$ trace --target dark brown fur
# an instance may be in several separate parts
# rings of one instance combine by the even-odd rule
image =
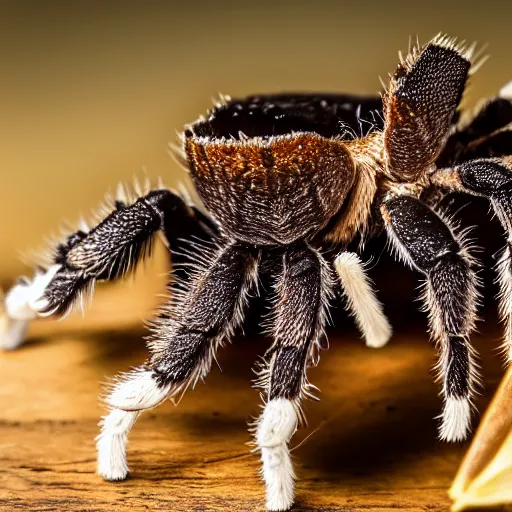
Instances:
[[[300,238],[312,238],[340,208],[355,180],[355,166],[348,150],[340,141],[306,133],[294,135],[273,137],[266,139],[218,140],[190,137],[186,139],[185,150],[190,163],[191,174],[198,192],[206,207],[218,221],[229,236],[242,241],[263,245],[282,245],[291,243]]]

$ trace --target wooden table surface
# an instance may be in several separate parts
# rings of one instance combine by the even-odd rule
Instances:
[[[127,482],[105,483],[96,475],[94,438],[98,431],[97,422],[102,412],[97,400],[102,381],[143,361],[146,355],[141,328],[135,328],[132,321],[147,305],[143,301],[134,309],[118,291],[114,302],[112,295],[100,293],[89,320],[76,317],[57,324],[45,321],[35,324],[29,341],[21,350],[0,355],[0,510],[42,511],[264,511],[264,490],[258,474],[259,460],[245,444],[251,439],[246,427],[247,420],[259,413],[259,393],[251,387],[253,363],[268,345],[268,340],[257,336],[240,339],[219,352],[221,371],[215,366],[206,382],[185,396],[177,408],[169,402],[143,415],[131,433],[128,458],[132,473]],[[440,402],[430,371],[435,355],[424,330],[397,332],[388,346],[377,350],[367,348],[350,327],[346,332],[330,331],[330,349],[322,354],[320,365],[309,372],[311,381],[321,389],[321,402],[305,404],[309,425],[293,437],[294,455],[298,477],[296,511],[383,511],[448,510],[450,503],[446,493],[467,445],[447,445],[437,441],[435,416],[440,413]],[[494,348],[498,345],[499,331],[488,323],[474,343],[482,355],[485,389],[477,404],[483,411],[503,372]],[[117,328],[103,331],[114,322]]]

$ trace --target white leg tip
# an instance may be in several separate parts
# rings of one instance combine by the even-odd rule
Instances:
[[[445,402],[443,412],[441,416],[442,421],[439,432],[439,438],[444,441],[451,442],[457,442],[465,440],[470,432],[471,414],[471,406],[469,400],[465,398],[447,398]]]
[[[28,280],[17,284],[10,289],[5,298],[5,311],[8,318],[18,320],[31,320],[35,318],[35,314],[29,306],[29,301],[31,293],[31,284]]]
[[[392,335],[392,329],[386,318],[377,328],[367,332],[365,340],[368,347],[375,348],[380,348],[386,345],[389,341]]]
[[[156,406],[169,396],[170,386],[160,387],[152,376],[152,372],[144,370],[136,370],[124,376],[123,380],[118,383],[105,401],[111,408],[110,412],[100,421],[101,431],[96,439],[98,456],[97,467],[97,473],[106,480],[113,481],[126,479],[129,470],[126,459],[126,447],[128,440],[128,434],[141,411]]]
[[[12,287],[5,299],[5,308],[7,316],[12,319],[21,320],[33,320],[36,316],[36,312],[43,309],[48,305],[48,301],[43,298],[44,291],[61,267],[60,265],[52,265],[45,273],[36,272],[33,281],[25,280]]]
[[[262,472],[266,487],[266,505],[268,510],[275,512],[288,510],[294,503],[294,483],[295,477],[288,447],[288,442],[297,429],[298,421],[297,413],[294,404],[288,399],[274,399],[267,403],[259,421],[256,436],[256,440],[261,452],[261,457],[263,465]]]
[[[123,480],[127,477],[129,470],[126,458],[126,448],[128,440],[128,434],[136,420],[139,414],[138,412],[130,412],[113,409],[108,415],[104,416],[100,424],[102,428],[100,433],[96,439],[97,443],[97,473],[104,479],[108,481],[116,481]]]
[[[125,375],[121,381],[116,385],[105,401],[111,407],[128,411],[136,411],[155,407],[168,397],[171,386],[169,385],[161,387],[154,378],[151,371],[143,370],[136,370]]]
[[[261,448],[261,456],[264,467],[264,477],[266,485],[266,507],[268,511],[276,512],[287,511],[292,507],[294,500],[294,481],[295,477],[289,453],[287,446],[282,446],[271,448]]]
[[[47,299],[43,298],[44,292],[49,283],[50,283],[60,269],[62,265],[53,265],[44,273],[37,273],[30,287],[30,293],[28,299],[28,305],[33,311],[38,312],[46,309],[48,305]]]
[[[0,318],[0,348],[7,350],[12,350],[20,346],[25,339],[27,329],[31,320],[35,319],[37,312],[46,309],[48,302],[43,296],[46,288],[55,275],[60,270],[60,265],[54,265],[44,273],[37,272],[33,280],[23,279],[17,284],[10,289],[5,298],[4,311]]]
[[[366,274],[364,266],[357,254],[350,252],[343,252],[335,259],[335,267],[343,287],[349,309],[354,316],[359,329],[364,336],[367,347],[380,348],[387,344],[392,334],[392,329],[385,315],[373,289],[371,282]]]
[[[28,328],[29,322],[28,320],[19,320],[10,318],[5,314],[0,317],[0,348],[4,350],[13,350],[22,345],[26,338],[26,332]]]
[[[512,81],[510,81],[504,87],[503,86],[499,92],[499,97],[507,99],[512,100]]]

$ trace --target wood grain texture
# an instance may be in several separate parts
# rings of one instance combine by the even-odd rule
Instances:
[[[94,310],[113,308],[114,302],[101,293],[89,322],[74,318],[60,324],[35,324],[32,339],[18,352],[0,354],[0,510],[61,511],[263,511],[264,491],[259,476],[259,458],[244,444],[251,440],[245,423],[259,412],[259,395],[250,385],[253,363],[265,350],[269,341],[261,337],[242,338],[219,352],[222,372],[215,366],[206,382],[185,395],[178,408],[168,403],[143,415],[132,432],[128,452],[132,476],[124,483],[104,483],[95,473],[94,439],[102,410],[96,401],[103,380],[144,360],[146,355],[141,331],[120,320],[106,332]],[[435,417],[440,411],[440,402],[429,372],[435,356],[424,331],[398,333],[384,349],[368,349],[352,329],[330,332],[330,350],[322,353],[320,366],[309,371],[311,381],[321,388],[321,402],[305,404],[310,427],[299,430],[292,442],[299,481],[295,511],[328,511],[447,510],[450,503],[446,492],[468,444],[448,445],[437,442]],[[476,347],[482,352],[486,387],[478,405],[483,410],[502,373],[498,357],[493,352],[499,333],[476,336]],[[124,313],[129,313],[135,293],[125,296]],[[133,311],[146,308],[149,304],[138,304]]]

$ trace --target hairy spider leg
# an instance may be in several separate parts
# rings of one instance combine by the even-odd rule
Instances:
[[[466,84],[471,65],[472,51],[456,46],[453,41],[445,37],[438,37],[420,50],[416,48],[401,62],[391,79],[388,90],[383,93],[383,106],[385,122],[384,139],[387,172],[395,179],[402,181],[414,181],[426,173],[435,163],[445,144]]]
[[[324,335],[325,318],[329,299],[332,293],[333,281],[328,265],[318,251],[303,243],[298,243],[283,250],[274,286],[274,307],[267,326],[273,338],[273,344],[266,354],[258,374],[257,384],[265,393],[266,402],[262,413],[256,424],[256,444],[261,453],[262,473],[266,488],[266,500],[268,511],[284,511],[290,508],[294,500],[294,474],[288,444],[298,425],[301,415],[300,403],[303,398],[312,395],[312,387],[307,381],[306,370],[309,365],[317,363],[319,346]]]
[[[478,299],[476,274],[463,237],[455,233],[452,227],[432,210],[415,197],[404,195],[396,195],[386,199],[381,206],[381,211],[391,245],[398,257],[411,267],[423,273],[426,279],[423,297],[425,308],[428,312],[431,332],[440,352],[438,371],[443,383],[442,390],[444,405],[439,432],[440,438],[447,441],[459,441],[465,439],[470,429],[472,398],[478,379],[474,351],[468,340],[475,327],[476,310]]]
[[[432,183],[450,190],[458,191],[487,198],[490,202],[507,235],[506,245],[497,264],[500,290],[500,314],[505,326],[505,332],[503,348],[508,362],[512,362],[512,157],[472,160],[453,167],[439,170],[432,176]]]
[[[512,142],[512,94],[508,96],[502,95],[489,100],[482,104],[472,119],[468,122],[463,120],[462,124],[455,133],[450,136],[444,149],[437,162],[437,167],[447,167],[470,160],[481,158],[505,156],[511,154]]]
[[[37,316],[61,316],[70,311],[75,302],[93,289],[95,281],[110,281],[126,275],[142,259],[150,253],[155,233],[161,229],[172,252],[173,264],[186,263],[190,258],[179,250],[187,245],[183,239],[191,240],[195,237],[204,240],[211,239],[216,228],[212,221],[198,210],[187,205],[181,197],[167,189],[157,189],[129,204],[118,197],[114,209],[98,224],[90,230],[86,226],[70,235],[54,248],[50,266],[43,271],[38,270],[33,280],[21,279],[7,294],[5,304],[7,319],[7,328],[0,336],[0,346],[5,349],[14,349],[23,343],[28,323]]]
[[[355,318],[356,323],[364,338],[368,347],[379,348],[387,344],[392,334],[392,329],[373,288],[373,284],[367,275],[366,270],[358,255],[352,252],[343,252],[334,260],[334,266],[342,285],[343,293],[346,299],[347,308]]]
[[[141,411],[158,405],[168,397],[177,402],[188,387],[205,378],[209,371],[217,349],[231,338],[235,329],[243,321],[243,309],[247,302],[249,292],[256,282],[259,255],[254,253],[254,248],[239,243],[230,243],[194,272],[180,294],[175,291],[170,301],[163,309],[159,317],[152,321],[147,343],[151,356],[145,364],[119,378],[104,401],[109,407],[109,413],[103,418],[101,431],[97,438],[98,462],[97,471],[105,480],[121,480],[127,477],[126,446],[129,432]]]

